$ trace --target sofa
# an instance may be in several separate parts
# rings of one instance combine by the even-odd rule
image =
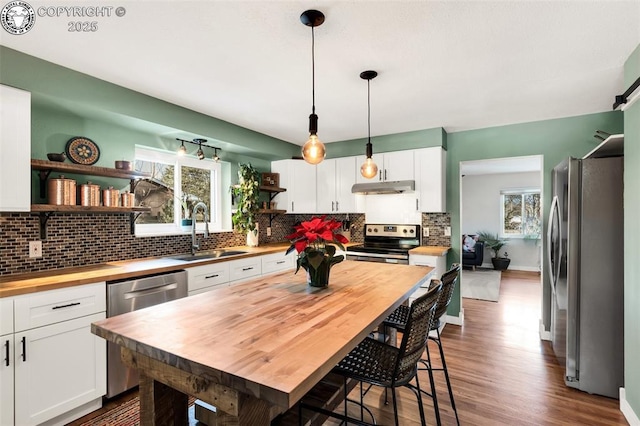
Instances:
[[[468,234],[464,234],[462,237],[462,261],[463,267],[471,267],[474,271],[476,266],[482,266],[484,255],[484,242],[479,240],[478,235]]]

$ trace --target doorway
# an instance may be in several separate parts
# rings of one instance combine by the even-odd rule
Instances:
[[[521,271],[526,274],[538,275],[540,306],[542,306],[543,283],[542,278],[544,261],[542,252],[543,206],[543,155],[498,158],[460,162],[460,227],[462,243],[461,256],[467,248],[467,260],[461,260],[464,266],[460,282],[462,310],[467,299],[476,299],[485,300],[489,303],[500,303],[500,281],[502,275],[515,273]],[[490,234],[506,244],[498,250],[498,257],[509,259],[509,265],[504,273],[494,270],[492,259],[497,252],[479,244],[482,257],[475,254],[473,258],[469,259],[471,251],[475,250],[475,241],[483,240],[477,236],[481,233]],[[539,319],[543,317],[541,309]]]

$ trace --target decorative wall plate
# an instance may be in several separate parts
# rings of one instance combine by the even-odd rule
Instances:
[[[90,165],[95,164],[98,160],[100,155],[100,151],[97,145],[91,140],[85,137],[73,137],[67,142],[65,150],[68,158],[73,162],[77,164]]]

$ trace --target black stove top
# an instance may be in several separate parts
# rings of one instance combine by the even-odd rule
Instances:
[[[419,245],[405,245],[374,243],[364,243],[366,244],[357,245],[349,247],[347,251],[368,253],[387,254],[408,254],[409,250],[417,247]]]

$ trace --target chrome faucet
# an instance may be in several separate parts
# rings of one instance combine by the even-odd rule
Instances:
[[[205,222],[205,228],[204,237],[209,237],[209,229],[208,225],[209,219],[208,208],[204,202],[199,202],[193,207],[192,214],[192,244],[191,251],[192,255],[195,255],[196,251],[199,247],[199,244],[196,243],[196,213],[199,208],[202,208],[204,214]]]

